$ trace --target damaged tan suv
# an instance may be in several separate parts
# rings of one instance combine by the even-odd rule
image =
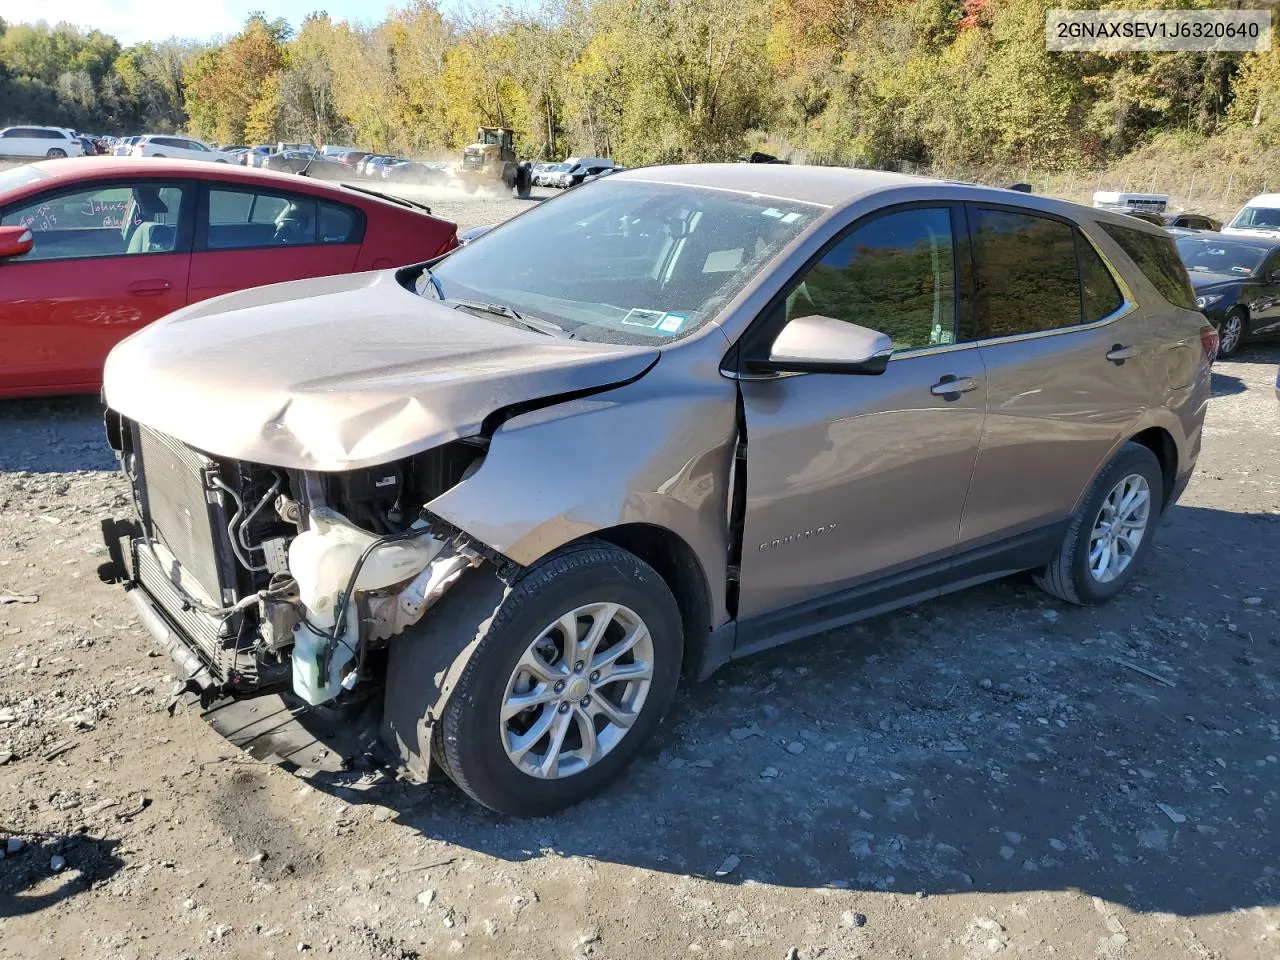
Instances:
[[[1074,603],[1101,603],[1125,587],[1148,551],[1161,514],[1184,489],[1198,454],[1216,334],[1199,312],[1170,237],[1132,218],[1014,192],[865,171],[762,165],[694,165],[627,171],[541,204],[443,259],[419,267],[251,289],[183,309],[119,345],[105,367],[108,434],[135,491],[136,516],[106,525],[116,568],[142,620],[196,686],[245,696],[282,687],[309,703],[338,706],[369,691],[382,697],[382,739],[408,777],[441,770],[481,804],[509,814],[546,814],[590,795],[618,776],[658,725],[682,676],[703,678],[730,659],[1024,569],[1050,594]]]

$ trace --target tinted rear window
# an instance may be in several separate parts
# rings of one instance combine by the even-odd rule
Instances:
[[[1189,309],[1195,309],[1195,297],[1185,268],[1179,256],[1172,237],[1152,234],[1103,222],[1102,227],[1133,261],[1159,293],[1173,305]]]

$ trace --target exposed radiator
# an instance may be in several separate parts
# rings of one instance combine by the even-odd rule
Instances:
[[[225,512],[210,489],[207,478],[218,470],[217,463],[195,450],[164,434],[139,425],[137,450],[139,455],[139,492],[148,533],[166,546],[186,576],[194,577],[217,607],[234,601],[234,568],[227,568],[231,553],[225,529]]]
[[[135,544],[137,577],[165,613],[182,632],[186,640],[195,646],[202,657],[220,679],[225,679],[231,656],[230,646],[234,638],[232,623],[221,621],[199,610],[189,608],[165,568],[171,561],[162,545],[156,546],[155,555],[143,541]],[[184,583],[190,593],[192,585]]]

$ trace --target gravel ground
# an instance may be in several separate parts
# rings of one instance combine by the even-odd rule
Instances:
[[[92,399],[0,402],[0,790],[0,956],[49,958],[404,957],[671,958],[679,956],[837,958],[1097,957],[1247,960],[1280,956],[1280,678],[1275,545],[1280,537],[1280,411],[1273,389],[1280,347],[1256,347],[1218,368],[1200,468],[1136,585],[1106,608],[1080,610],[1049,601],[1021,578],[1000,582],[735,664],[682,695],[650,752],[609,793],[556,818],[508,823],[474,807],[448,785],[416,789],[373,776],[301,779],[238,751],[190,711],[168,715],[169,671],[118,589],[98,583],[98,519],[126,510],[127,492],[101,439],[100,410]],[[527,201],[441,198],[432,206],[465,226],[493,222],[526,207]]]

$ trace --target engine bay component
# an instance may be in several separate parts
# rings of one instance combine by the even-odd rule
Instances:
[[[464,546],[455,551],[451,548],[444,551],[398,593],[369,599],[368,605],[369,643],[385,640],[402,632],[422,618],[428,608],[453,585],[466,569],[479,565],[483,558],[476,551]]]
[[[444,547],[443,541],[431,535],[427,523],[418,521],[403,533],[383,538],[357,527],[334,509],[322,507],[311,510],[309,529],[298,535],[289,546],[289,570],[298,584],[299,598],[307,614],[294,633],[293,684],[295,692],[310,704],[320,704],[337,696],[353,661],[357,659],[360,636],[359,618],[351,614],[355,594],[384,589],[417,576]]]
[[[259,630],[262,647],[268,651],[277,652],[295,642],[295,632],[302,621],[302,610],[297,602],[265,600],[263,604],[263,613]]]

